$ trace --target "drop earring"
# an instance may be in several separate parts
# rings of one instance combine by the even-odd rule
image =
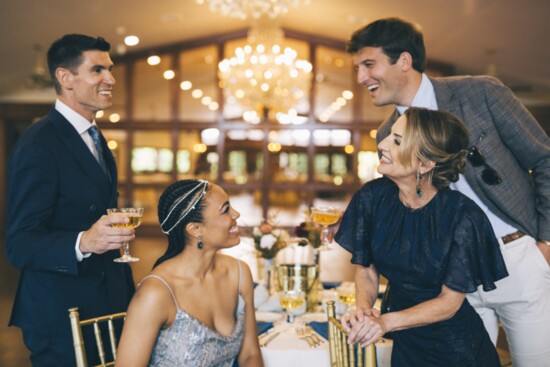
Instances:
[[[421,178],[420,170],[417,171],[417,176],[416,193],[418,198],[421,198],[422,196]]]
[[[198,249],[202,249],[203,248],[202,235],[199,235],[198,240],[198,246],[197,244]]]

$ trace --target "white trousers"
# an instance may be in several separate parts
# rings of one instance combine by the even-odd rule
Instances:
[[[499,239],[502,253],[509,275],[496,283],[497,289],[485,293],[480,286],[477,292],[467,295],[468,300],[480,315],[493,342],[496,346],[500,320],[505,331],[511,354],[514,367],[550,367],[550,267],[535,243],[533,238],[526,235],[505,245]]]

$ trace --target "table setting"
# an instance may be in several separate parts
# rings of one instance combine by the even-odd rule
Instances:
[[[252,270],[255,283],[254,298],[259,343],[265,367],[295,366],[300,367],[330,367],[331,362],[328,338],[328,329],[326,301],[334,301],[336,315],[339,319],[347,309],[355,305],[355,289],[353,281],[332,281],[333,276],[327,277],[330,281],[322,281],[321,272],[321,264],[332,265],[322,271],[331,270],[331,274],[338,274],[341,278],[343,270],[331,255],[341,256],[337,245],[333,244],[328,226],[339,219],[338,211],[334,212],[320,208],[312,208],[305,221],[295,228],[294,232],[282,229],[273,224],[274,220],[264,222],[253,230],[251,238],[243,238],[240,248],[226,252],[230,255],[240,258],[247,262]],[[390,367],[392,340],[380,339],[376,344],[378,367]]]
[[[265,367],[295,366],[304,367],[330,367],[330,352],[328,340],[328,328],[326,308],[326,301],[331,300],[335,301],[337,315],[340,317],[350,305],[340,301],[349,295],[349,290],[353,283],[343,282],[336,287],[332,284],[326,284],[329,288],[321,290],[318,294],[320,301],[314,309],[307,310],[307,302],[303,302],[299,307],[283,312],[283,308],[278,300],[280,294],[274,294],[265,299],[265,292],[259,284],[259,293],[264,295],[264,303],[259,304],[256,311],[259,339]],[[389,367],[391,363],[391,353],[392,341],[388,339],[380,339],[376,344],[378,367]],[[293,317],[289,319],[287,315],[290,311]]]

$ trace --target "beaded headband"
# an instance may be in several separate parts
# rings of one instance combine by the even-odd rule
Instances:
[[[196,186],[180,197],[172,204],[166,217],[160,225],[161,229],[164,234],[169,234],[195,207],[198,202],[199,202],[206,192],[208,187],[208,181],[200,180]],[[172,215],[175,210],[181,202],[191,195],[195,195],[195,197],[190,200],[188,207],[183,209],[180,214],[174,225],[173,225],[168,229],[164,229],[164,225]]]

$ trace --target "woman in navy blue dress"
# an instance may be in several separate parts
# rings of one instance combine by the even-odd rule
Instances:
[[[495,282],[508,275],[500,252],[499,245],[488,219],[479,207],[462,193],[448,189],[451,182],[456,182],[465,165],[468,143],[468,134],[461,122],[449,113],[411,107],[395,123],[390,134],[378,146],[381,156],[379,171],[384,177],[367,183],[355,194],[343,216],[340,228],[335,238],[340,245],[352,253],[352,263],[356,264],[356,310],[344,316],[343,323],[348,332],[350,343],[370,344],[390,331],[394,341],[392,353],[392,366],[462,366],[500,366],[499,357],[479,316],[465,298],[466,293],[474,292],[480,284],[486,292],[495,289]],[[389,311],[381,315],[373,306],[378,292],[379,274],[389,279],[392,291],[388,304]]]

